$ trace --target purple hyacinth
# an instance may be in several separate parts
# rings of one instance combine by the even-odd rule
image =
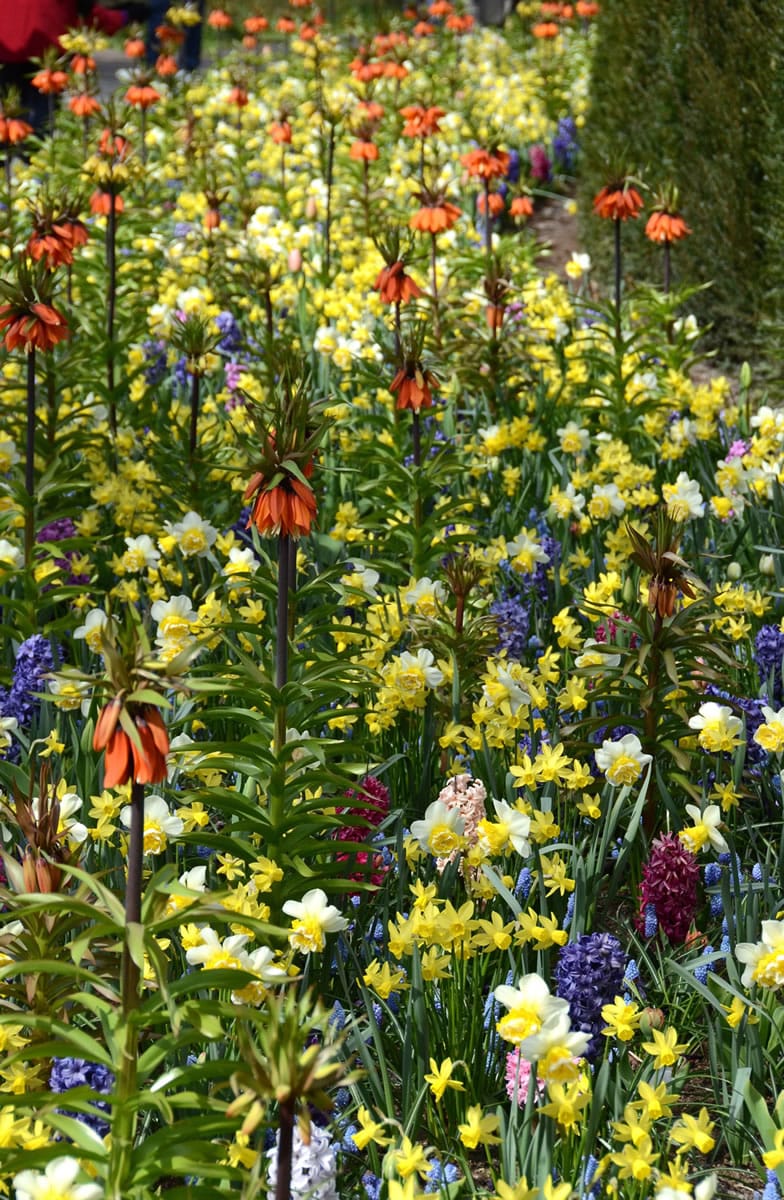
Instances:
[[[79,1087],[87,1087],[100,1094],[107,1095],[112,1091],[115,1080],[113,1073],[106,1066],[78,1058],[53,1058],[50,1075],[49,1086],[51,1091],[57,1094],[62,1094]],[[71,1116],[92,1128],[100,1137],[104,1137],[109,1130],[109,1122],[96,1114],[82,1113],[59,1109],[63,1115]],[[94,1100],[90,1101],[96,1109],[108,1113],[110,1108],[106,1101]]]
[[[770,704],[777,707],[781,706],[783,690],[782,683],[782,664],[784,660],[784,632],[775,625],[763,625],[758,632],[755,641],[755,655],[761,686],[765,691]]]
[[[77,536],[77,531],[74,523],[70,517],[63,517],[49,523],[40,530],[36,537],[36,543],[48,543],[61,541]],[[62,570],[68,572],[67,582],[70,584],[83,586],[89,583],[90,575],[82,574],[75,574],[71,569],[72,562],[76,557],[76,551],[67,551],[62,558],[56,560],[57,566]]]
[[[13,672],[13,681],[10,691],[0,691],[0,715],[7,717],[15,717],[22,728],[27,728],[40,707],[40,703],[35,694],[46,690],[44,677],[54,668],[54,656],[51,645],[43,635],[36,634],[24,641],[19,648]]]
[[[566,116],[559,120],[557,130],[552,143],[553,157],[558,168],[565,172],[573,172],[579,147],[576,122],[572,116]]]
[[[166,342],[161,339],[150,339],[143,343],[143,349],[145,361],[145,368],[144,375],[146,383],[150,386],[154,386],[162,382],[166,375],[168,367]]]
[[[497,653],[505,650],[510,659],[522,660],[527,646],[530,626],[530,615],[528,606],[513,598],[496,600],[491,606],[490,611],[498,620],[499,643]]]
[[[622,992],[626,962],[626,956],[618,939],[607,933],[581,934],[576,941],[563,947],[555,970],[556,992],[559,997],[568,1001],[572,1026],[592,1035],[585,1056],[591,1061],[601,1053],[604,1041],[601,1031],[605,1024],[601,1011],[603,1006],[612,1002]]]
[[[222,352],[231,355],[241,347],[243,339],[241,331],[237,322],[233,315],[227,311],[222,311],[214,320],[222,336],[217,348]]]

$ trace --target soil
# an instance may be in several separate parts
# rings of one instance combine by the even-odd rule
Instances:
[[[531,230],[542,244],[542,248],[536,259],[536,265],[541,269],[554,271],[565,279],[564,266],[570,261],[572,254],[580,249],[578,237],[578,224],[576,214],[569,213],[569,197],[556,197],[537,206],[529,224]]]

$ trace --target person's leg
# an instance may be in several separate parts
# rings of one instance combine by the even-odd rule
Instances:
[[[205,18],[205,5],[204,0],[199,0],[198,8],[202,19],[199,24],[187,28],[180,56],[180,65],[183,70],[190,72],[198,69],[201,62],[202,31]]]
[[[146,54],[147,62],[151,64],[155,62],[160,52],[160,46],[156,33],[156,29],[165,22],[165,14],[170,5],[168,0],[151,0],[150,4],[146,44]]]

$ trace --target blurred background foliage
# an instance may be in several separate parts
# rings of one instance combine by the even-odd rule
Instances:
[[[677,284],[713,279],[712,287],[693,299],[698,319],[712,323],[714,343],[724,355],[745,358],[762,354],[771,376],[782,377],[777,347],[781,335],[784,274],[784,7],[776,0],[674,0],[661,6],[645,0],[602,0],[592,74],[591,105],[584,134],[580,191],[581,237],[597,263],[604,266],[611,246],[601,223],[591,216],[591,198],[619,166],[643,179],[654,191],[670,179],[679,188],[681,209],[694,235],[676,246],[673,256]],[[643,237],[644,218],[624,230],[625,269],[636,278],[659,282],[661,253]],[[651,191],[646,196],[646,209],[654,199]]]

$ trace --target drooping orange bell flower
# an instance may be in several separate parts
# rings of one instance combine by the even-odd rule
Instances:
[[[153,87],[150,84],[143,83],[130,85],[126,93],[126,99],[129,104],[145,110],[156,104],[161,98],[161,94]]]
[[[488,199],[488,205],[491,218],[497,218],[504,210],[505,204],[503,196],[496,192],[490,192]],[[485,194],[480,194],[477,201],[477,208],[480,215],[484,215],[485,209]]]
[[[12,302],[0,305],[0,332],[5,328],[4,343],[8,351],[21,347],[27,351],[34,349],[49,350],[69,336],[69,329],[64,317],[52,305],[36,302],[22,306]]]
[[[278,19],[276,27],[278,32],[289,34],[295,32],[296,28],[296,23],[293,19],[283,16]]]
[[[95,215],[102,215],[109,216],[112,210],[112,193],[99,189],[94,192],[90,198],[90,210]],[[114,212],[116,216],[124,211],[124,201],[121,195],[115,193],[114,198]]]
[[[401,410],[409,408],[416,412],[432,406],[433,402],[432,390],[437,390],[440,385],[435,375],[431,372],[422,368],[421,364],[409,362],[400,367],[390,385],[390,390],[393,394],[397,393],[396,409]]]
[[[86,92],[81,92],[70,97],[68,104],[69,109],[76,115],[83,118],[89,117],[101,111],[101,105],[99,100],[94,96]]]
[[[244,29],[249,34],[257,34],[263,32],[268,29],[269,23],[266,17],[262,15],[247,17],[244,22]]]
[[[246,501],[256,494],[247,526],[255,525],[260,534],[288,535],[294,537],[304,536],[309,533],[317,513],[317,504],[315,494],[309,485],[290,475],[271,488],[267,486],[264,476],[257,472],[252,478],[244,494]],[[308,476],[313,471],[311,462],[303,473]]]
[[[643,206],[643,200],[636,188],[626,180],[615,180],[601,189],[593,201],[593,210],[595,214],[603,218],[625,221],[629,218],[636,219]]]
[[[43,68],[31,79],[31,83],[42,95],[54,95],[62,93],[68,85],[68,77],[65,71],[52,68]]]
[[[400,111],[405,121],[402,131],[403,136],[412,137],[427,137],[440,131],[439,121],[446,115],[446,111],[438,106],[426,107],[416,104],[406,106]]]
[[[292,129],[290,123],[284,119],[283,120],[272,122],[268,129],[271,139],[277,144],[290,144],[292,140]]]
[[[131,781],[141,784],[164,782],[167,774],[166,758],[169,751],[169,738],[160,710],[152,705],[143,705],[137,712],[129,712],[138,736],[138,745],[121,726],[119,718],[124,706],[120,699],[114,698],[105,705],[98,718],[93,739],[93,750],[105,750],[104,769],[104,787],[109,788],[119,787]]]
[[[71,69],[75,75],[85,75],[96,71],[96,60],[90,55],[76,53],[71,60]]]
[[[509,167],[509,156],[508,152],[497,149],[488,150],[483,148],[477,148],[462,155],[460,161],[471,177],[487,180],[506,175]]]
[[[145,41],[139,37],[133,37],[125,41],[124,48],[124,52],[127,57],[134,60],[143,58],[146,52]]]
[[[13,145],[21,144],[33,131],[32,125],[20,118],[0,115],[0,144]]]
[[[379,150],[375,143],[369,140],[356,139],[352,144],[349,150],[349,156],[352,160],[359,161],[376,161],[379,156]]]
[[[231,16],[225,10],[219,9],[215,9],[207,16],[207,23],[211,28],[219,30],[227,30],[231,29],[233,24]]]
[[[381,300],[385,303],[392,304],[405,303],[411,299],[422,297],[423,293],[413,278],[406,273],[404,262],[399,260],[383,268],[380,272],[374,284],[374,290],[379,292]]]
[[[534,208],[532,199],[528,196],[522,195],[514,198],[511,203],[509,211],[511,216],[517,220],[526,219],[533,215]]]
[[[436,233],[451,229],[462,214],[460,209],[450,202],[442,199],[433,203],[424,203],[410,219],[409,224],[411,228],[420,232]]]
[[[454,13],[446,19],[446,27],[452,32],[459,34],[463,34],[469,32],[473,27],[475,23],[473,15],[469,14],[458,14]]]
[[[645,230],[645,236],[655,243],[671,243],[689,236],[693,232],[679,213],[660,209],[653,212],[648,219]]]

